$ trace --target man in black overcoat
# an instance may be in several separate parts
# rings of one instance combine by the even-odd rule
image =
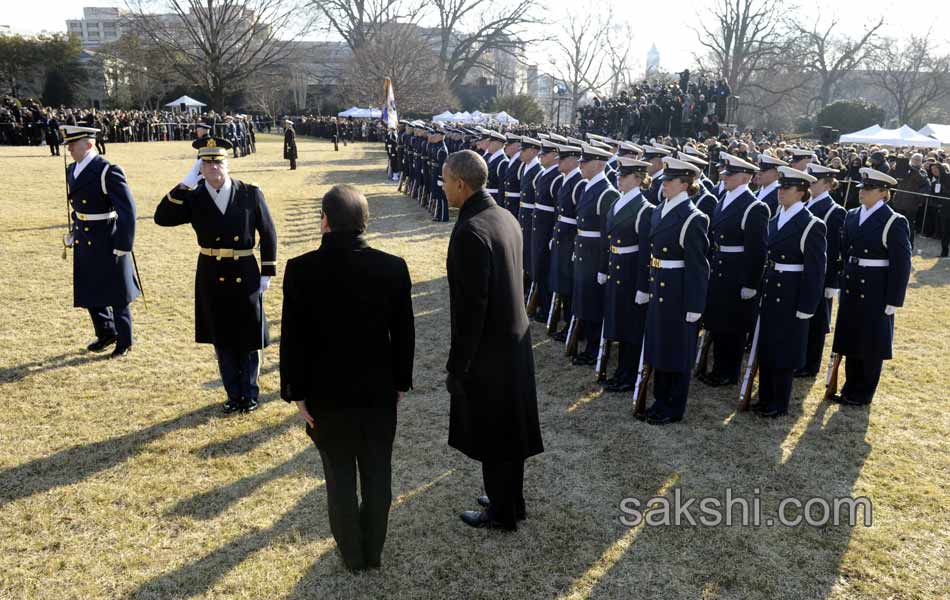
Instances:
[[[486,510],[463,512],[460,518],[471,526],[516,530],[516,521],[526,516],[523,492],[524,460],[543,451],[536,396],[533,353],[523,293],[522,237],[519,224],[509,211],[499,206],[484,188],[489,174],[487,164],[476,152],[464,150],[449,156],[443,166],[444,189],[449,205],[461,209],[448,247],[447,274],[450,290],[451,324],[451,346],[448,360],[446,385],[450,395],[449,445],[482,464],[485,493],[478,501]]]

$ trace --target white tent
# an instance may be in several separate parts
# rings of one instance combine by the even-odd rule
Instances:
[[[444,122],[457,120],[455,115],[450,111],[446,111],[437,115],[433,116],[432,120],[439,122]]]
[[[342,117],[365,118],[381,118],[383,112],[379,109],[373,108],[366,108],[353,107],[341,112],[336,115]]]
[[[936,124],[932,124],[928,123],[918,132],[919,134],[931,137],[939,141],[943,145],[950,145],[950,125]]]
[[[494,120],[502,124],[518,124],[521,122],[519,120],[511,116],[507,113],[504,110],[494,115]]]
[[[842,136],[839,140],[843,143],[853,143],[874,144],[897,147],[926,147],[931,148],[940,147],[940,142],[917,132],[906,125],[896,129],[884,129],[878,127],[876,131],[871,128]]]
[[[177,111],[186,112],[196,112],[207,105],[186,95],[184,95],[179,98],[165,105],[166,107],[170,107]]]
[[[877,124],[853,133],[842,135],[839,140],[842,143],[875,143],[873,136],[883,129]]]

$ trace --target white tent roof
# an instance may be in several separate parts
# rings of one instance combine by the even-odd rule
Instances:
[[[456,116],[450,111],[445,111],[437,115],[433,116],[432,121],[451,121],[456,120]]]
[[[166,104],[165,106],[170,107],[176,107],[184,104],[188,107],[205,107],[206,104],[196,100],[186,95],[184,95],[179,98],[173,101]]]
[[[496,114],[492,117],[498,122],[504,124],[517,124],[521,122],[504,111],[502,111]]]
[[[373,108],[366,108],[353,107],[341,112],[336,116],[344,117],[365,118],[381,118],[383,112],[379,109]]]
[[[922,135],[928,136],[936,139],[944,145],[950,145],[950,125],[936,124],[927,123],[918,133]]]
[[[853,133],[842,135],[839,140],[842,143],[875,143],[873,139],[872,139],[875,134],[882,130],[880,126],[875,124],[869,127]]]
[[[940,147],[940,141],[921,134],[904,124],[901,128],[893,129],[884,129],[879,127],[875,132],[872,128],[841,136],[840,141],[844,143],[854,143],[875,144],[898,147]]]

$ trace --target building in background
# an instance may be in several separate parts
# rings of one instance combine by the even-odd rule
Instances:
[[[660,55],[654,43],[652,44],[650,49],[647,54],[646,65],[646,76],[656,75],[659,71],[660,67]]]
[[[117,41],[125,30],[123,22],[126,18],[126,14],[118,8],[106,7],[83,7],[83,18],[67,20],[67,34],[80,38],[83,49],[94,49],[111,42]]]
[[[539,71],[538,65],[532,65],[526,68],[526,93],[537,101],[543,112],[545,117],[545,123],[556,126],[571,124],[571,103],[568,85],[552,75]]]

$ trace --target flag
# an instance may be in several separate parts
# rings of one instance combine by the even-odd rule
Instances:
[[[385,99],[381,119],[389,129],[393,129],[397,128],[398,120],[391,78],[385,78],[384,83],[384,91]]]

